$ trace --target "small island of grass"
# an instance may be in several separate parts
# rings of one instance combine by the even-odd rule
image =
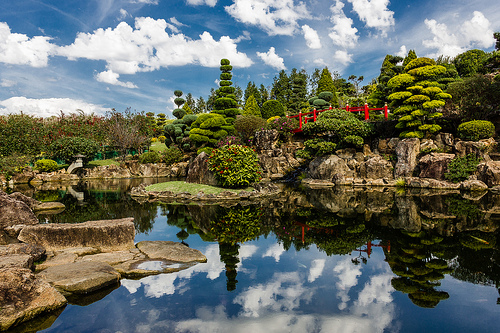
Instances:
[[[159,192],[164,191],[170,191],[174,193],[178,193],[187,192],[193,195],[197,194],[201,191],[206,194],[214,194],[216,195],[222,192],[227,191],[238,193],[242,191],[246,191],[250,192],[254,189],[251,187],[236,189],[229,189],[220,187],[201,184],[189,183],[182,181],[170,181],[172,182],[167,182],[150,185],[145,188],[146,191],[155,191]]]

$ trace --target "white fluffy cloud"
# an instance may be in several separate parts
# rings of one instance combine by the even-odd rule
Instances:
[[[113,85],[117,85],[122,86],[128,88],[138,88],[136,85],[131,82],[123,82],[118,80],[119,76],[120,75],[109,70],[96,74],[96,79],[97,81]]]
[[[378,30],[384,35],[385,35],[390,27],[394,26],[395,22],[394,16],[394,12],[388,9],[389,0],[346,0],[353,5],[353,9],[358,15],[361,21],[365,23],[366,26],[370,28],[374,28]]]
[[[257,52],[257,54],[264,62],[266,64],[278,70],[285,70],[286,68],[284,64],[284,59],[278,55],[276,54],[275,49],[274,47],[270,47],[269,51],[265,53],[261,52]]]
[[[245,54],[238,51],[236,41],[226,36],[221,37],[219,41],[214,40],[210,33],[204,32],[196,41],[182,34],[170,34],[165,31],[169,26],[175,33],[176,27],[162,19],[142,18],[136,19],[134,28],[122,21],[116,28],[99,29],[91,33],[79,33],[73,44],[59,48],[58,54],[73,59],[81,58],[106,61],[106,71],[98,74],[96,77],[99,81],[128,87],[132,87],[132,84],[119,81],[117,74],[132,74],[156,70],[162,67],[196,64],[206,67],[218,67],[221,58],[229,58],[234,66],[247,67],[253,63]]]
[[[316,30],[307,25],[302,25],[302,29],[306,43],[307,46],[312,49],[320,49],[321,47],[321,43],[320,39]]]
[[[347,66],[348,64],[353,62],[352,55],[353,54],[349,54],[347,51],[343,50],[339,50],[335,52],[332,59],[344,66]]]
[[[451,56],[455,56],[469,49],[476,47],[487,48],[493,46],[495,41],[489,20],[479,11],[475,11],[471,20],[459,24],[450,28],[444,23],[439,23],[435,20],[430,20],[426,19],[424,22],[427,27],[434,36],[429,40],[423,40],[423,45],[428,48],[437,50],[431,56],[436,57],[440,55]],[[451,29],[455,33],[450,33]]]
[[[191,5],[209,5],[207,6],[213,7],[216,5],[217,1],[218,0],[186,0],[187,3]]]
[[[356,46],[358,39],[357,30],[353,25],[353,20],[345,15],[343,10],[344,4],[340,1],[336,1],[334,5],[330,7],[332,14],[331,21],[334,25],[330,32],[329,36],[332,40],[334,44],[340,46],[344,48],[351,48]]]
[[[98,105],[88,103],[81,100],[75,100],[67,98],[34,99],[30,99],[25,97],[13,97],[6,100],[0,101],[0,114],[6,115],[12,113],[19,113],[21,110],[25,114],[33,115],[41,117],[47,117],[60,115],[60,110],[68,114],[77,112],[78,109],[88,114],[94,113],[99,114],[103,114],[109,110]]]
[[[253,25],[257,26],[265,31],[270,35],[292,35],[298,27],[297,21],[301,19],[308,18],[310,15],[304,3],[301,2],[295,6],[294,0],[233,0],[234,4],[225,7],[226,12],[237,20],[245,24]]]
[[[0,22],[0,62],[19,65],[28,65],[34,67],[43,67],[47,66],[49,56],[53,53],[55,46],[49,42],[50,38],[49,37],[37,36],[30,38],[24,34],[12,33],[7,23]]]

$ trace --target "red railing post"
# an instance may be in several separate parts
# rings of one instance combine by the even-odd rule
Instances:
[[[332,110],[332,106],[330,104],[329,109],[330,110]]]
[[[302,132],[302,113],[300,109],[299,112],[299,128]]]
[[[385,119],[388,119],[388,108],[387,103],[385,103],[384,110],[384,115]]]
[[[364,108],[365,121],[366,120],[370,119],[369,118],[369,112],[367,103],[365,103]]]
[[[349,111],[349,104],[346,104],[345,109],[348,113]]]
[[[314,109],[313,114],[313,122],[315,122],[317,117],[316,109]]]

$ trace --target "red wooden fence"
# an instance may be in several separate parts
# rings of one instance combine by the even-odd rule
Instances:
[[[317,115],[326,110],[318,110],[318,112],[315,108],[312,112],[303,113],[299,112],[299,114],[292,116],[286,116],[289,118],[298,118],[299,122],[299,128],[293,130],[293,133],[302,132],[302,126],[312,120],[314,123],[317,119]],[[369,108],[367,104],[363,105],[365,106],[359,107],[350,107],[348,104],[344,109],[349,112],[364,112],[364,116],[365,120],[369,120],[369,111],[384,111],[384,116],[386,120],[388,117],[388,109],[387,105],[381,108]],[[330,111],[332,108],[330,105]]]

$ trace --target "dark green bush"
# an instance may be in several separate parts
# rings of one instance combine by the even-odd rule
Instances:
[[[80,137],[64,137],[56,141],[51,144],[48,149],[48,154],[53,157],[63,160],[67,163],[73,161],[75,155],[81,154],[85,156],[89,159],[92,159],[99,150],[99,144],[93,140]]]
[[[321,156],[333,154],[337,147],[337,143],[329,142],[319,138],[314,138],[304,142],[304,146],[305,146],[304,150],[298,151],[296,152],[296,156],[302,158],[310,159],[316,156]]]
[[[285,110],[283,106],[279,101],[275,100],[268,100],[262,105],[261,112],[263,118],[267,120],[268,119],[272,117],[278,116],[283,117],[281,116],[285,116]]]
[[[177,147],[175,146],[167,148],[163,153],[162,156],[162,160],[163,160],[165,164],[170,165],[180,162],[183,160],[183,152]]]
[[[139,162],[142,164],[151,163],[157,163],[161,161],[161,157],[158,152],[157,152],[151,151],[153,152],[148,152],[141,154],[139,158]]]
[[[52,172],[58,170],[58,165],[56,161],[49,159],[40,159],[42,160],[37,160],[35,163],[35,169],[36,169],[42,172]]]
[[[469,176],[475,172],[480,161],[474,154],[469,154],[463,157],[456,157],[449,163],[447,167],[447,171],[445,174],[446,179],[456,183],[462,181],[467,180]]]
[[[492,137],[495,133],[495,127],[493,123],[489,121],[481,120],[474,120],[467,122],[463,123],[458,126],[457,133],[458,137],[464,140],[475,141]]]
[[[362,137],[355,135],[347,135],[342,141],[343,144],[347,147],[362,148],[364,143],[364,141]]]
[[[230,145],[213,150],[209,158],[209,169],[214,173],[215,177],[221,186],[231,188],[248,186],[253,183],[258,182],[261,178],[261,172],[262,172],[257,155],[254,150],[246,146]]]
[[[255,135],[255,131],[256,132],[263,129],[266,125],[266,121],[262,118],[257,116],[251,115],[246,115],[242,116],[239,116],[236,120],[234,124],[236,130],[238,134],[245,143],[248,144],[248,140]]]
[[[17,173],[21,172],[24,167],[28,166],[31,161],[32,157],[28,156],[20,155],[16,153],[11,155],[3,157],[0,156],[0,173],[6,176],[6,180],[10,180],[13,175]]]

